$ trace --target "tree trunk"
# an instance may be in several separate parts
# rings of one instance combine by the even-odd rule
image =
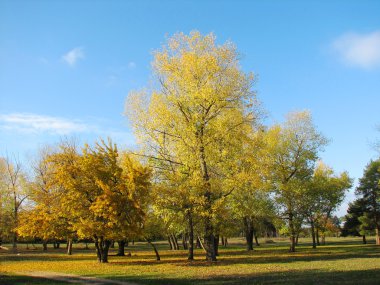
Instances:
[[[43,241],[42,246],[43,244],[43,251],[47,251],[47,241]]]
[[[295,228],[293,220],[293,216],[291,213],[289,216],[289,227],[291,236],[290,237],[290,247],[289,251],[291,252],[295,252],[296,241],[296,237]]]
[[[255,231],[253,231],[254,236],[255,240],[255,242],[256,246],[260,246],[258,239],[258,237]]]
[[[125,256],[125,249],[126,241],[124,240],[119,240],[121,241],[117,241],[118,247],[118,251],[116,255],[117,256]]]
[[[318,227],[316,227],[316,236],[317,246],[320,246],[319,231]]]
[[[366,237],[364,234],[362,237],[362,240],[363,244],[367,244]]]
[[[203,248],[201,244],[200,237],[197,237],[196,242],[196,248]]]
[[[215,248],[215,238],[213,232],[213,227],[211,219],[211,217],[207,216],[205,219],[205,227],[204,244],[204,248],[206,251],[206,260],[209,261],[216,261]]]
[[[169,235],[167,236],[169,247],[170,245],[170,250],[173,250],[174,248],[172,243],[171,236]]]
[[[97,255],[98,262],[103,263],[108,263],[108,253],[111,242],[110,240],[105,240],[102,238],[97,238],[95,235],[95,244]]]
[[[17,252],[17,242],[18,236],[17,238],[17,233],[18,232],[14,231],[12,239],[12,250],[13,252]]]
[[[199,159],[203,182],[205,203],[204,208],[206,215],[204,219],[204,247],[206,251],[206,261],[216,261],[214,235],[212,217],[213,212],[212,207],[212,197],[210,179],[208,172],[208,170],[204,145],[203,138],[203,131],[205,130],[201,127],[196,134],[199,144]]]
[[[184,250],[187,250],[188,248],[188,244],[187,237],[188,239],[187,235],[189,234],[185,233],[182,233],[182,245]]]
[[[219,256],[219,251],[218,253],[219,245],[219,234],[216,234],[214,237],[214,242],[215,256]]]
[[[189,235],[189,239],[188,256],[188,260],[194,260],[194,228],[193,224],[192,215],[190,212],[188,215],[188,221]]]
[[[380,228],[377,224],[376,226],[375,232],[376,234],[376,238],[375,236],[376,240],[376,245],[380,245]]]
[[[114,243],[115,245],[115,241],[113,239],[111,242],[110,248],[114,248],[115,247]]]
[[[299,233],[297,233],[296,236],[296,243],[295,241],[297,247],[298,245],[299,237]]]
[[[202,241],[200,237],[198,237],[197,240],[199,243],[199,248],[202,248],[206,253],[206,250],[204,244],[203,245]]]
[[[17,198],[15,192],[14,193],[14,227],[12,241],[12,250],[14,253],[17,252],[17,241],[18,237],[16,229],[18,226],[18,215]]]
[[[148,243],[152,246],[156,256],[156,260],[159,261],[160,261],[160,256],[156,247],[151,241],[148,241]]]
[[[175,250],[179,250],[179,246],[177,237],[173,234],[172,235],[173,242],[174,244],[174,248]]]
[[[244,229],[246,241],[246,246],[248,251],[254,250],[253,249],[253,238],[254,234],[253,231],[253,227],[251,219],[249,217],[245,217],[243,220],[244,225]]]
[[[67,255],[72,255],[72,250],[73,242],[72,238],[69,238],[67,242],[68,243],[67,250]]]
[[[225,237],[224,245],[226,248],[228,244],[228,240],[227,237]]]
[[[311,228],[312,244],[312,248],[315,249],[316,249],[316,242],[315,229],[314,220],[311,220],[310,223]]]
[[[324,245],[326,244],[325,239],[325,232],[323,231],[321,235],[321,244]]]

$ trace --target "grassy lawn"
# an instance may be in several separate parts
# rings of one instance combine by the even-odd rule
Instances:
[[[301,240],[296,253],[288,253],[288,241],[284,239],[274,239],[275,243],[271,244],[263,243],[252,252],[245,251],[242,239],[232,239],[228,248],[220,248],[220,255],[217,262],[211,264],[204,261],[204,253],[200,250],[196,250],[196,260],[192,262],[187,261],[187,252],[182,250],[176,251],[170,251],[165,243],[158,243],[159,251],[161,255],[161,261],[155,261],[154,253],[149,246],[143,243],[137,243],[133,246],[129,246],[126,250],[131,252],[131,257],[115,257],[116,249],[111,250],[110,264],[97,264],[94,250],[84,250],[82,244],[77,244],[71,257],[64,254],[64,249],[55,249],[49,248],[48,252],[42,252],[41,246],[36,250],[27,250],[21,245],[18,255],[0,249],[0,284],[68,284],[63,282],[53,282],[38,278],[26,277],[21,274],[32,271],[69,273],[84,276],[91,276],[122,281],[131,281],[141,284],[286,284],[379,284],[380,276],[380,247],[376,247],[373,240],[369,238],[369,244],[363,245],[360,238],[328,238],[326,246],[321,246],[315,250],[311,249],[309,240]]]

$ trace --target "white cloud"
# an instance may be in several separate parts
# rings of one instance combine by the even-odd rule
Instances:
[[[76,47],[68,52],[62,56],[62,60],[63,60],[70,66],[75,66],[78,60],[83,59],[84,59],[85,56],[84,51],[82,47]]]
[[[368,34],[346,33],[338,38],[333,42],[332,47],[339,55],[341,59],[344,63],[348,65],[355,66],[366,69],[370,69],[375,67],[380,66],[380,31],[376,31]]]
[[[0,128],[10,131],[16,131],[22,133],[46,133],[62,135],[67,135],[73,133],[87,132],[95,129],[94,127],[78,121],[55,117],[34,114],[16,113],[10,114],[0,115]]]

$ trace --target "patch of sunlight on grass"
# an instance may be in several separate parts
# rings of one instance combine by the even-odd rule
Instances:
[[[126,252],[131,252],[132,256],[128,257],[118,257],[114,256],[116,249],[111,250],[108,264],[101,264],[97,263],[94,250],[84,250],[82,245],[77,245],[72,256],[65,255],[64,249],[50,249],[47,253],[40,250],[27,250],[21,247],[18,256],[5,251],[0,251],[0,275],[13,276],[14,272],[27,271],[43,271],[69,273],[85,276],[91,276],[126,281],[130,280],[142,284],[250,284],[254,283],[271,284],[376,284],[380,277],[380,248],[372,244],[362,245],[358,238],[330,238],[327,245],[312,249],[309,240],[301,239],[296,253],[289,253],[287,240],[281,239],[276,239],[274,244],[263,243],[252,252],[247,252],[244,248],[243,239],[231,239],[230,244],[227,248],[221,247],[217,263],[209,263],[204,260],[204,252],[197,248],[194,261],[187,261],[187,251],[183,250],[175,251],[168,250],[166,243],[157,243],[162,261],[155,261],[155,257],[150,247],[142,242],[126,248]]]

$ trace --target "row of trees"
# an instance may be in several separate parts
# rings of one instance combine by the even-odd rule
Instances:
[[[19,210],[14,212],[10,229],[16,243],[17,234],[26,237],[38,237],[44,240],[66,238],[69,242],[74,238],[92,238],[95,242],[99,262],[106,262],[111,241],[118,241],[120,245],[131,239],[144,239],[149,242],[165,233],[175,248],[180,233],[189,252],[188,259],[193,260],[195,240],[205,249],[207,261],[215,261],[218,253],[219,238],[226,244],[226,238],[243,230],[247,241],[247,249],[253,249],[253,240],[261,232],[279,229],[290,238],[290,250],[295,251],[297,237],[304,226],[310,227],[314,248],[319,234],[323,239],[332,214],[342,201],[346,190],[352,186],[348,173],[335,174],[333,170],[318,160],[319,154],[328,141],[317,131],[308,112],[290,113],[284,123],[267,127],[262,123],[263,115],[255,94],[251,89],[254,79],[253,74],[244,74],[239,65],[239,55],[234,45],[228,42],[218,46],[213,35],[202,36],[198,31],[188,35],[178,34],[169,39],[167,45],[155,53],[153,64],[155,83],[152,88],[130,93],[126,105],[126,112],[135,132],[140,148],[134,152],[120,152],[111,142],[86,145],[79,150],[73,143],[61,143],[57,149],[44,152],[35,168],[34,179],[27,184],[29,198],[24,200],[15,197],[15,206],[27,200],[30,205],[19,215]],[[10,172],[4,171],[5,198],[11,197],[13,186]],[[15,172],[18,168],[5,161],[4,165]]]
[[[11,232],[13,236],[13,247],[15,248],[18,235],[27,238],[40,238],[42,241],[68,239],[68,253],[71,254],[72,238],[90,238],[94,240],[97,251],[98,261],[107,262],[108,250],[112,240],[121,242],[140,232],[143,225],[149,194],[151,173],[149,169],[140,165],[137,161],[131,159],[128,155],[119,153],[116,146],[111,143],[98,143],[93,147],[85,145],[80,152],[73,143],[60,143],[58,150],[46,150],[41,153],[41,158],[34,167],[34,180],[24,186],[15,188],[13,183],[8,186],[14,199],[14,205],[20,207],[23,201],[18,198],[17,194],[21,191],[27,193],[29,206],[24,207],[24,211],[15,208],[11,216]],[[7,207],[2,207],[4,216]]]

